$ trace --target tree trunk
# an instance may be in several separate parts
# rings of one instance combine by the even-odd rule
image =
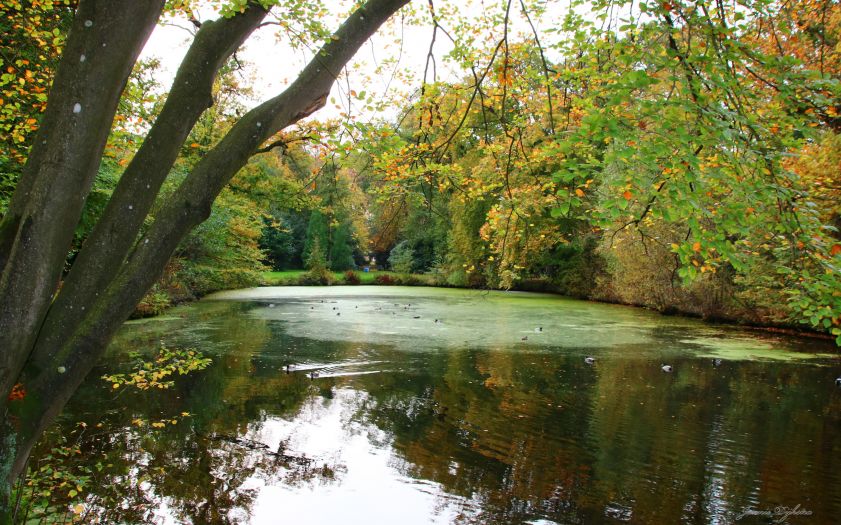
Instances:
[[[21,474],[29,453],[44,429],[52,422],[101,355],[114,334],[159,276],[179,242],[209,215],[214,198],[266,139],[322,107],[338,74],[363,43],[408,0],[370,0],[353,13],[284,92],[248,112],[199,163],[157,213],[154,221],[140,240],[137,235],[163,181],[193,124],[209,103],[209,90],[217,69],[259,23],[266,13],[256,5],[229,19],[204,24],[180,69],[165,107],[119,184],[101,219],[84,246],[60,291],[58,283],[76,223],[96,172],[121,90],[130,70],[162,7],[160,1],[83,1],[80,5],[50,98],[45,121],[7,214],[0,226],[0,326],[13,328],[0,331],[0,379],[7,394],[17,382],[26,395],[7,401],[0,427],[2,495],[0,501],[0,523],[10,520],[8,496],[12,482]],[[89,65],[110,55],[109,65],[77,67],[83,53]]]
[[[57,288],[67,253],[86,198],[95,177],[121,93],[132,67],[163,9],[164,0],[123,1],[83,0],[77,10],[51,91],[48,106],[6,215],[0,223],[0,360],[0,406],[4,416],[0,424],[0,481],[0,522],[8,499],[11,481],[20,473],[23,461],[18,458],[19,440],[16,434],[23,416],[43,411],[43,401],[27,398],[12,403],[7,396],[16,382],[33,346]]]

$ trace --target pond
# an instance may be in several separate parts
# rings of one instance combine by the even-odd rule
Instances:
[[[837,523],[841,514],[841,390],[833,384],[841,366],[832,342],[764,334],[630,308],[528,293],[367,286],[361,287],[262,288],[217,294],[157,318],[126,323],[99,368],[94,371],[61,417],[62,432],[89,465],[85,507],[108,522],[200,523],[507,524],[628,523]],[[127,370],[137,353],[150,357],[161,346],[198,350],[214,360],[208,368],[179,378],[169,391],[115,390],[101,375]]]

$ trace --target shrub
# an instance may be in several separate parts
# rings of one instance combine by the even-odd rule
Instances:
[[[299,284],[308,286],[313,285],[318,285],[327,286],[335,284],[335,277],[330,271],[323,267],[321,268],[314,268],[299,277]]]
[[[374,279],[375,284],[382,285],[393,285],[397,284],[396,279],[392,276],[388,274],[378,274]]]
[[[163,312],[171,303],[168,294],[155,286],[144,297],[138,305],[132,317],[149,317],[157,315]]]
[[[346,284],[351,285],[357,285],[361,284],[361,280],[358,274],[352,270],[349,270],[344,273],[344,280]]]

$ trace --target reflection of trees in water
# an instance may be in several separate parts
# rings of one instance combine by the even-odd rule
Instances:
[[[281,484],[296,486],[308,483],[333,483],[345,470],[345,466],[287,452],[284,441],[273,451],[267,445],[236,435],[214,434],[205,436],[193,433],[145,433],[133,428],[126,428],[122,432],[89,436],[78,443],[86,460],[95,456],[102,470],[95,470],[85,502],[87,509],[84,521],[92,523],[145,523],[159,521],[158,510],[164,504],[173,518],[180,523],[237,523],[248,514],[260,490],[248,481],[257,478],[268,484]]]
[[[664,523],[733,521],[742,508],[810,503],[823,516],[837,516],[840,502],[832,490],[832,472],[818,464],[832,464],[827,451],[841,448],[838,434],[826,432],[826,415],[816,413],[827,403],[839,404],[841,396],[830,398],[833,391],[812,389],[816,369],[779,363],[728,362],[722,369],[700,360],[675,361],[676,374],[664,374],[648,360],[626,359],[586,366],[579,359],[533,353],[486,350],[432,354],[423,370],[414,372],[410,379],[360,378],[368,395],[352,418],[383,429],[400,459],[391,462],[404,475],[441,484],[439,507],[462,509],[458,523],[518,523],[535,518],[589,523],[615,520]],[[803,479],[804,467],[816,474]],[[823,444],[814,441],[814,436],[824,436]],[[800,480],[797,485],[781,480]]]
[[[165,392],[142,392],[127,390],[116,397],[98,376],[113,369],[95,371],[68,407],[66,416],[87,419],[88,427],[97,431],[85,433],[77,444],[81,452],[74,460],[92,467],[91,480],[85,490],[86,521],[93,523],[153,523],[161,520],[157,514],[162,504],[178,523],[229,523],[245,521],[258,494],[255,479],[267,484],[301,485],[307,483],[334,483],[345,469],[334,461],[319,461],[286,451],[282,442],[277,450],[245,437],[259,429],[262,420],[273,414],[293,419],[312,394],[312,383],[300,374],[284,374],[282,362],[275,362],[271,345],[284,344],[282,339],[273,339],[270,324],[264,320],[230,313],[244,309],[241,303],[203,303],[189,325],[184,321],[142,323],[118,339],[121,345],[144,352],[153,350],[168,331],[176,331],[180,345],[203,349],[215,358],[210,368],[178,380],[174,388]],[[154,420],[176,418],[182,413],[189,413],[176,424],[154,429],[147,425]],[[46,438],[32,458],[44,457],[51,445]],[[135,419],[145,419],[145,426],[139,428]],[[56,504],[69,503],[56,494]],[[66,432],[70,423],[56,432]]]

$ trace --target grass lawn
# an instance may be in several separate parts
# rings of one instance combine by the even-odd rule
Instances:
[[[300,277],[307,272],[305,270],[288,270],[284,271],[273,271],[263,272],[263,280],[265,285],[274,286],[295,285]],[[360,284],[373,284],[375,279],[379,275],[386,275],[399,278],[407,276],[393,272],[383,271],[364,272],[360,271],[355,271],[361,282]],[[337,284],[344,284],[344,272],[332,272]],[[418,279],[426,281],[426,276],[420,275],[412,275]]]
[[[288,270],[284,271],[268,271],[262,273],[263,280],[266,285],[282,285],[296,279],[305,273],[306,273],[306,270]]]

